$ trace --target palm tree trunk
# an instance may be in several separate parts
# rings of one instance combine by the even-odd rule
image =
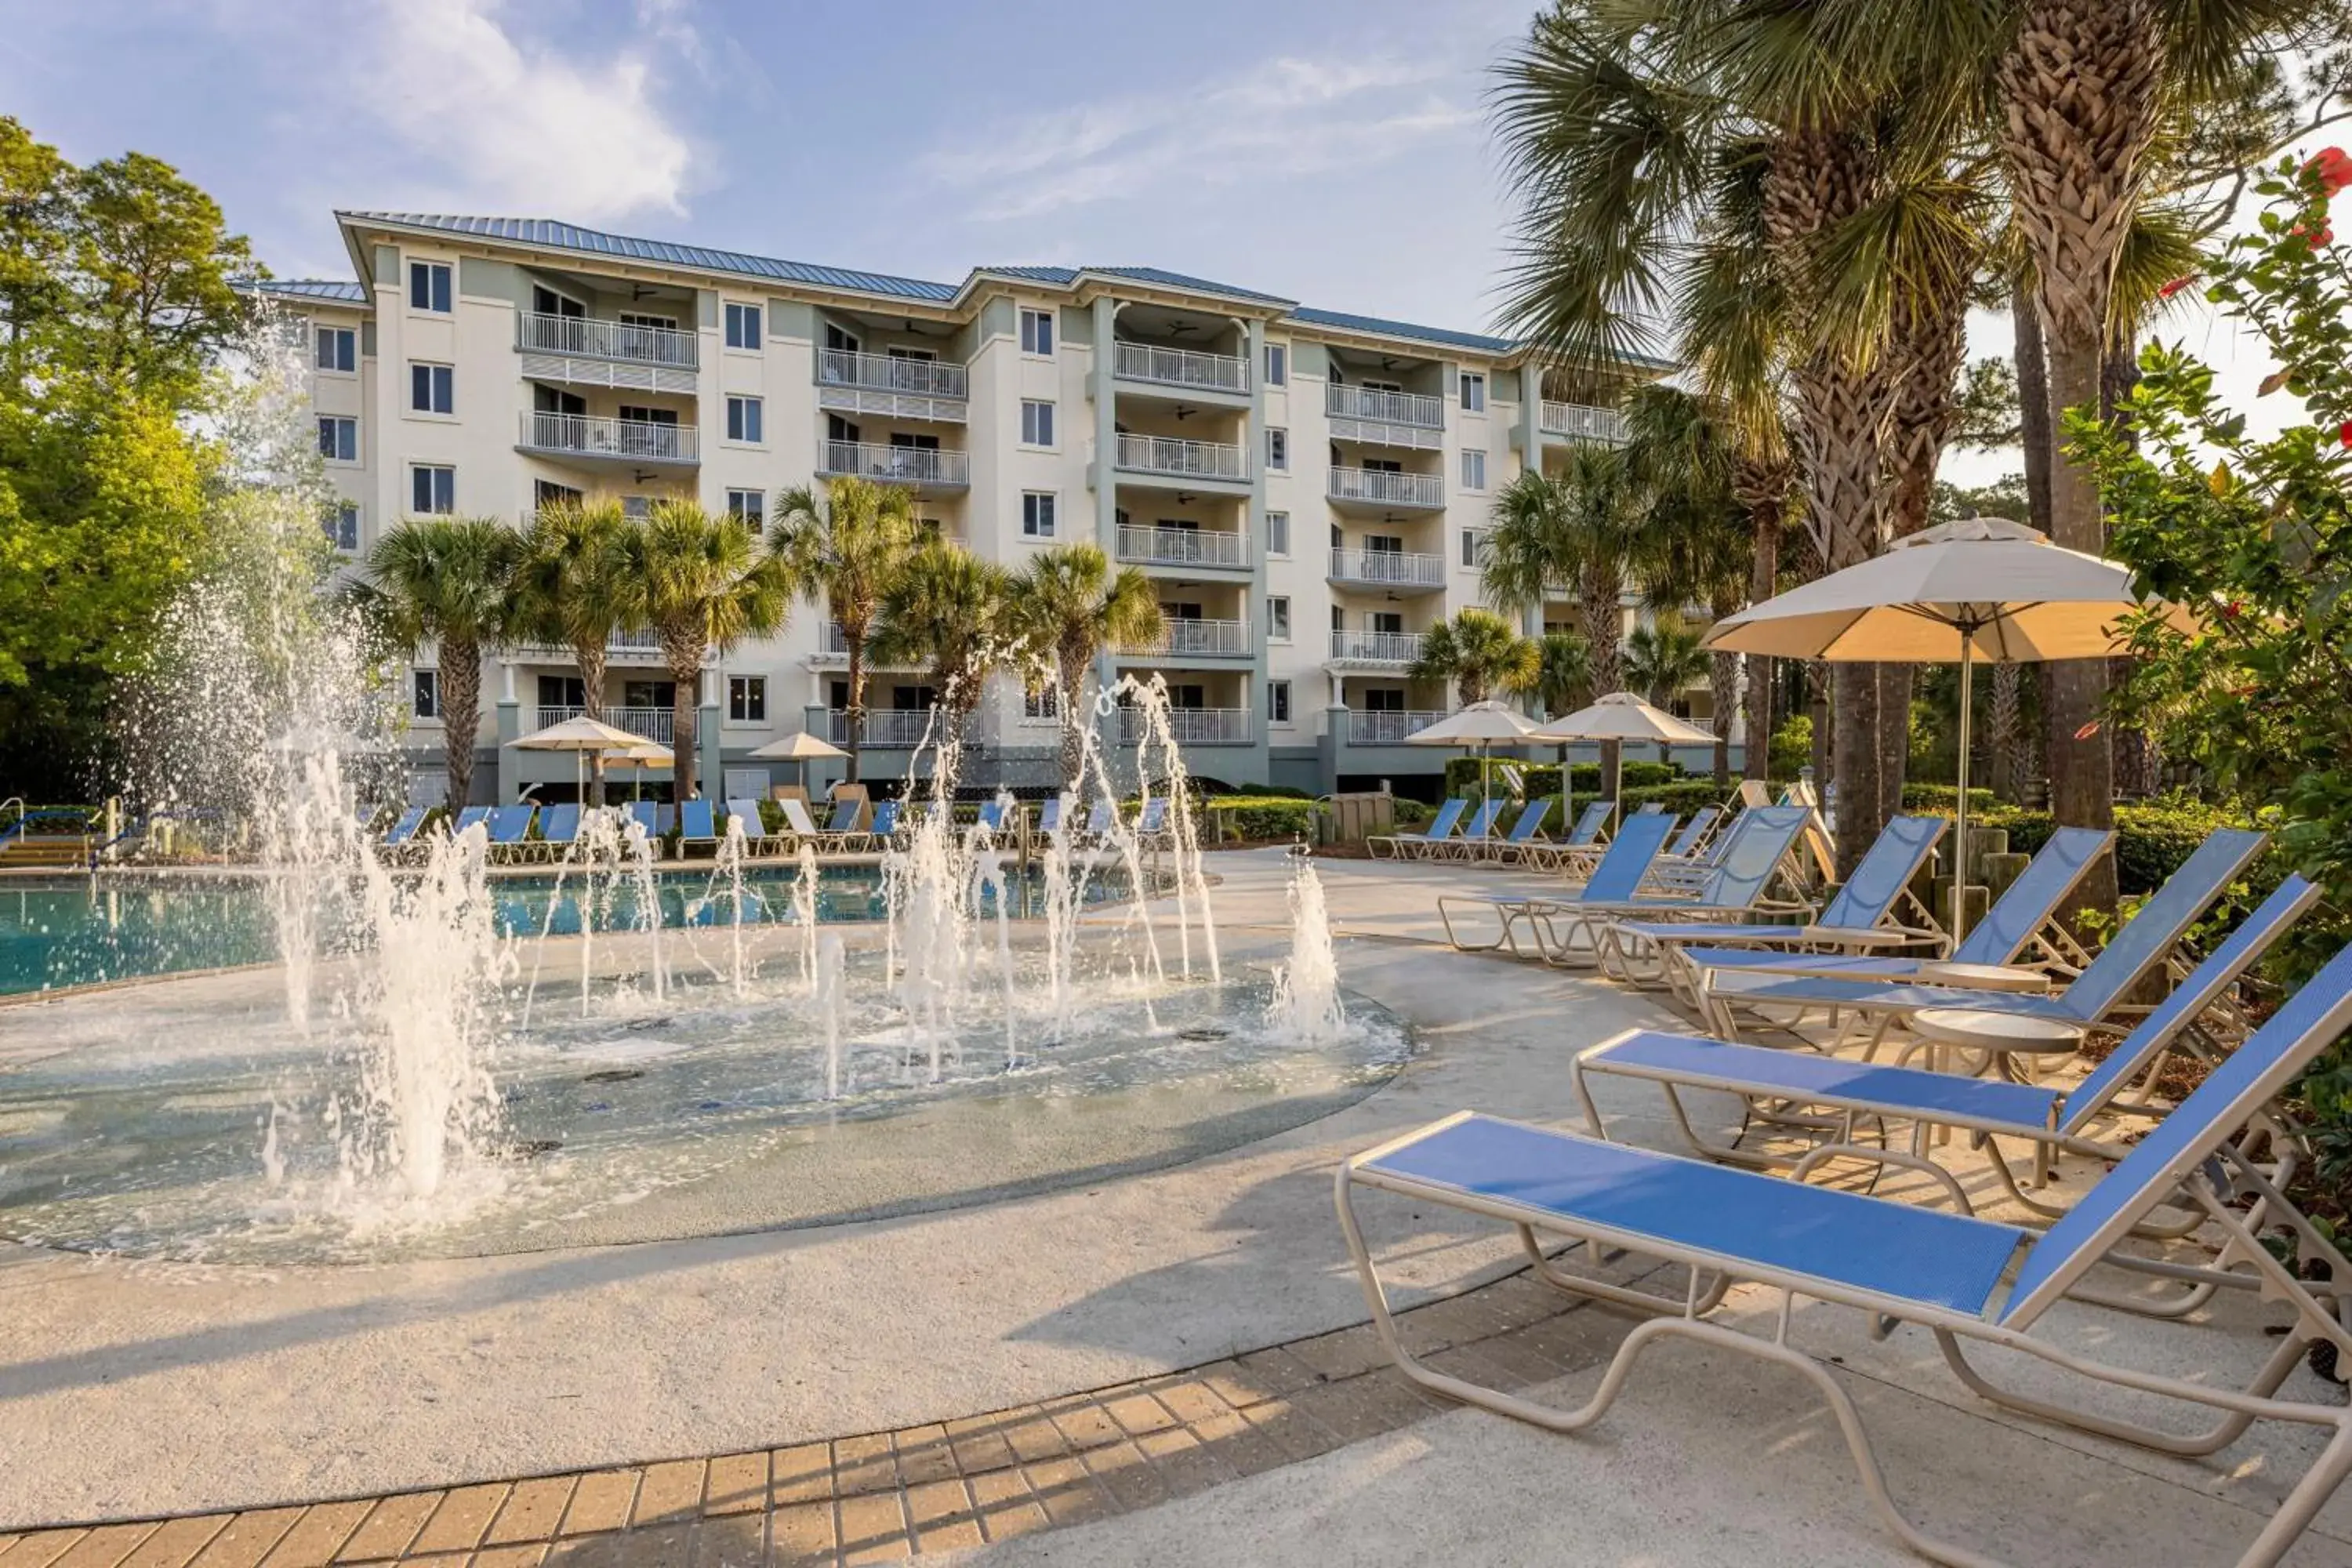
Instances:
[[[700,669],[704,649],[698,627],[664,629],[659,635],[663,654],[673,681],[673,801],[682,804],[693,795],[697,783],[697,741],[696,723],[698,708]]]
[[[1719,787],[1727,786],[1729,779],[1729,744],[1740,681],[1739,655],[1719,649],[1711,654],[1710,686],[1714,712],[1712,725],[1715,737],[1712,773],[1715,784]]]
[[[1832,756],[1835,722],[1830,701],[1828,666],[1819,661],[1811,661],[1807,666],[1808,709],[1811,721],[1811,766],[1817,787],[1831,778]]]
[[[1081,784],[1085,756],[1085,722],[1087,703],[1083,700],[1085,672],[1092,658],[1061,658],[1057,662],[1061,689],[1058,697],[1061,744],[1061,768],[1064,788],[1076,791]]]
[[[1622,581],[1612,563],[1600,563],[1587,574],[1579,601],[1579,615],[1589,647],[1595,697],[1620,690],[1623,685]],[[1613,792],[1620,771],[1622,742],[1605,740],[1600,743],[1600,789],[1605,793]]]
[[[845,626],[845,640],[847,649],[847,710],[848,738],[845,782],[856,783],[859,781],[866,713],[865,638],[861,632],[853,634]]]
[[[2013,289],[2011,306],[2015,339],[2013,359],[2019,394],[2021,434],[2031,526],[2047,534],[2051,529],[2052,474],[2055,458],[2046,361],[2040,312],[2029,283],[2021,277]]]
[[[1889,536],[1901,539],[1926,528],[1941,454],[1960,419],[1953,388],[1966,355],[1965,324],[1968,299],[1965,290],[1912,287],[1902,291],[1895,313],[1899,390],[1894,410],[1889,454],[1893,471]],[[1881,664],[1878,682],[1881,820],[1900,812],[1909,753],[1909,720],[1915,680],[1910,664]]]
[[[470,803],[480,700],[481,651],[478,643],[468,641],[443,641],[437,652],[436,685],[442,710],[445,764],[448,781],[447,807],[453,815]]]
[[[2071,659],[2046,665],[2042,682],[2046,756],[2051,783],[2051,809],[2060,825],[2112,828],[2115,778],[2112,736],[2103,719],[2108,683],[2106,663],[2098,659]],[[2070,460],[2053,464],[2052,478],[2052,531],[2054,543],[2095,554],[2103,552],[2105,531],[2095,479],[2084,466]],[[2049,335],[2050,401],[2053,422],[2065,408],[2098,406],[2103,355],[2095,322],[2087,337],[2053,330]],[[2077,907],[2113,908],[2116,895],[2112,857],[2101,857],[2077,898]]]
[[[2019,753],[2021,666],[2006,660],[1993,667],[1989,742],[1991,760],[1990,779],[1996,797],[2004,804],[2018,805],[2023,782]]]
[[[1739,489],[1741,502],[1750,521],[1754,542],[1748,600],[1753,605],[1771,597],[1778,589],[1780,545],[1789,476],[1785,464],[1759,461],[1740,464]],[[1772,719],[1773,661],[1753,654],[1746,658],[1747,684],[1745,704],[1743,773],[1760,780],[1768,776]]]
[[[602,639],[593,642],[583,642],[573,647],[574,658],[581,671],[583,715],[593,720],[602,722],[604,715],[604,689],[606,672],[606,652]],[[604,803],[605,759],[602,752],[592,754],[589,763],[589,805],[601,807]]]

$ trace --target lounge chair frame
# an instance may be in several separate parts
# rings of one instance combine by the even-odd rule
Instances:
[[[1455,796],[1442,803],[1427,829],[1418,832],[1405,832],[1368,837],[1365,841],[1368,855],[1375,859],[1383,858],[1378,847],[1384,844],[1389,847],[1388,858],[1425,858],[1431,848],[1445,841],[1454,831],[1469,805],[1467,796]]]

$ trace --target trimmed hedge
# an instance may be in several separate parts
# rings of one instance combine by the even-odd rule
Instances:
[[[1621,804],[1624,810],[1633,811],[1654,802],[1675,816],[1686,816],[1706,805],[1723,805],[1737,795],[1738,780],[1720,786],[1709,779],[1688,779],[1624,790]]]
[[[1956,811],[1958,793],[1956,785],[1906,782],[1902,790],[1902,806],[1908,811],[1948,814]],[[1979,816],[1996,808],[1999,804],[1991,789],[1970,787],[1969,796],[1971,816]]]
[[[1671,784],[1691,776],[1675,763],[1627,759],[1622,766],[1622,783],[1627,789]],[[1557,763],[1517,764],[1524,777],[1527,798],[1560,794],[1560,770]],[[1446,793],[1451,796],[1475,794],[1479,782],[1479,768],[1476,757],[1450,758],[1445,768]],[[1602,786],[1602,773],[1597,763],[1577,763],[1570,768],[1573,789],[1579,795],[1597,795]]]
[[[1221,826],[1221,832],[1251,842],[1312,840],[1318,806],[1312,799],[1253,795],[1220,796],[1202,804],[1213,808],[1203,816]]]
[[[2119,889],[2124,895],[2146,895],[2162,884],[2215,829],[2247,826],[2244,816],[2182,796],[2169,796],[2146,802],[2119,804],[2116,808],[2116,834],[2115,855]],[[2032,855],[2046,844],[2056,825],[2051,813],[1991,804],[1978,805],[1979,791],[1971,790],[1971,823],[2008,832],[2010,850]],[[1956,790],[1944,785],[1906,785],[1906,807],[1948,815],[1955,803]],[[2288,867],[2273,852],[2254,862],[2248,882],[2256,899],[2266,895],[2284,876]]]

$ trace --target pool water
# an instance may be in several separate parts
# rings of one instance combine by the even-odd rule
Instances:
[[[275,961],[279,954],[264,885],[255,878],[161,878],[142,876],[26,881],[0,887],[0,994],[37,992],[104,982]],[[572,935],[582,931],[583,910],[576,880],[558,888],[552,878],[501,879],[491,886],[500,931],[508,933]],[[663,926],[724,925],[736,920],[730,893],[706,865],[663,874],[656,886]],[[877,921],[886,915],[882,872],[874,866],[820,867],[816,910],[822,923]],[[743,919],[746,925],[793,922],[796,868],[747,869]],[[628,931],[641,926],[638,891],[623,884],[587,912],[594,929]],[[1017,916],[1040,913],[1043,883],[1034,870],[1027,878],[1010,872]],[[1125,898],[1125,880],[1115,871],[1089,876],[1086,891],[1089,901]]]

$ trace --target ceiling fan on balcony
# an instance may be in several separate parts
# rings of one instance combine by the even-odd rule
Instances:
[[[1181,422],[1190,417],[1197,411],[1189,406],[1179,405],[1174,411],[1174,417]]]
[[[633,484],[642,485],[651,482],[660,476],[652,471],[641,470],[633,470]]]
[[[1176,501],[1180,506],[1190,505],[1195,498],[1192,493],[1179,491],[1176,495]]]

